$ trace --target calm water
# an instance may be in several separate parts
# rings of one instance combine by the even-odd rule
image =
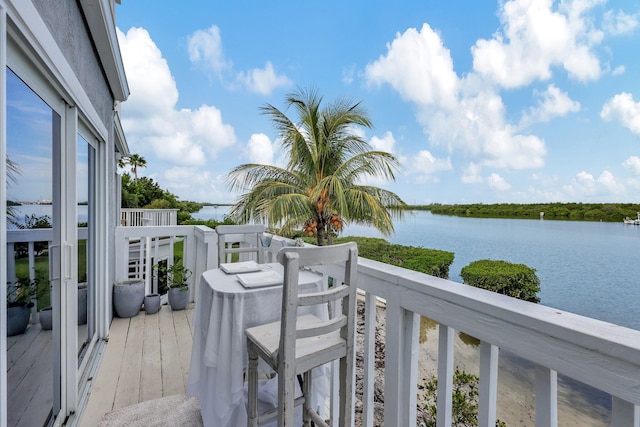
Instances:
[[[493,259],[525,264],[535,269],[541,283],[541,304],[640,330],[640,227],[618,223],[567,221],[468,218],[434,215],[427,211],[418,211],[406,215],[404,220],[395,224],[395,234],[385,239],[393,243],[450,251],[456,255],[450,270],[450,279],[461,283],[460,270],[474,260],[483,259]],[[203,219],[212,218],[222,220],[228,208],[224,207],[206,207],[195,216]],[[375,230],[367,227],[349,226],[342,235],[354,235],[370,237],[383,237]]]
[[[426,211],[417,211],[395,225],[395,234],[385,239],[393,243],[439,249],[454,252],[455,258],[450,270],[450,279],[461,283],[460,270],[474,260],[483,259],[494,259],[525,264],[535,269],[541,283],[541,304],[633,328],[640,329],[640,261],[635,257],[640,256],[640,227],[621,223],[464,218],[436,215]],[[377,231],[365,227],[351,226],[345,231],[345,235],[358,235],[372,237],[382,237]]]
[[[27,205],[13,206],[12,208],[16,214],[16,218],[19,223],[24,224],[25,215],[29,215],[34,214],[38,217],[48,215],[50,223],[52,219],[52,205],[35,205]],[[78,222],[87,222],[88,218],[88,205],[78,205]]]
[[[464,218],[434,215],[427,211],[418,211],[406,215],[404,220],[395,224],[395,233],[385,239],[393,243],[450,251],[456,255],[450,270],[450,279],[461,283],[460,270],[475,259],[494,259],[525,264],[535,269],[541,282],[541,304],[640,330],[640,258],[640,227],[618,223],[566,221]],[[228,210],[227,206],[214,207],[208,206],[192,216],[197,218],[222,220]],[[342,234],[372,237],[383,237],[376,230],[366,227],[350,226]],[[51,206],[32,205],[19,207],[20,213],[50,214]],[[79,221],[86,221],[86,206],[79,206]]]

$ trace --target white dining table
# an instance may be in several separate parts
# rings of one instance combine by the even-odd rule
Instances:
[[[281,316],[282,284],[255,288],[245,288],[240,282],[236,274],[228,274],[219,268],[203,272],[196,293],[193,322],[194,334],[187,388],[187,394],[199,398],[204,427],[245,427],[247,423],[244,376],[248,361],[246,346],[245,330],[254,326],[279,320]],[[300,273],[300,293],[322,290],[327,284],[320,273],[303,270]],[[323,382],[314,380],[315,400],[314,405],[320,405],[324,398],[323,389],[327,388]],[[260,264],[265,271],[271,270],[282,277],[283,267],[280,263]],[[315,314],[326,318],[327,312],[317,312],[322,308],[315,308]]]

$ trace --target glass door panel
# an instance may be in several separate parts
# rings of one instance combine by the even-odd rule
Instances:
[[[95,165],[95,149],[83,136],[78,135],[77,167],[76,172],[78,224],[78,366],[80,366],[96,335],[95,298],[96,293],[95,286],[95,226],[95,181],[94,177]]]
[[[13,252],[10,244],[6,261],[8,286],[11,293],[11,311],[22,312],[22,318],[8,316],[27,323],[18,325],[7,339],[7,370],[8,426],[44,426],[60,408],[60,301],[59,281],[60,273],[59,255],[54,257],[55,246],[59,243],[59,211],[52,184],[55,180],[53,164],[53,147],[61,142],[61,117],[8,68],[7,70],[7,163],[11,172],[7,184],[7,241],[13,242]]]

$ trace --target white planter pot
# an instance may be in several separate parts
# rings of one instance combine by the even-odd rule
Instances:
[[[145,287],[144,282],[138,279],[128,280],[115,283],[113,287],[113,306],[118,317],[128,318],[136,316],[140,311],[144,300],[145,292]]]
[[[168,292],[168,296],[170,307],[171,305],[172,310],[181,310],[185,309],[189,301],[189,295],[190,293],[188,289],[184,291],[178,288],[171,288]]]
[[[145,296],[144,301],[144,308],[146,314],[154,314],[158,312],[160,308],[160,294],[151,294]]]

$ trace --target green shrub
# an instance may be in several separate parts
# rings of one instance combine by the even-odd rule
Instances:
[[[456,367],[453,379],[452,408],[452,416],[451,425],[454,427],[478,426],[479,377]],[[435,427],[437,416],[437,390],[438,382],[436,377],[432,376],[429,380],[425,380],[418,388],[424,391],[423,399],[424,403],[421,419],[417,420],[428,427]],[[496,427],[506,427],[506,423],[496,419]]]
[[[460,273],[463,280],[466,284],[513,297],[523,300],[536,303],[540,301],[537,295],[540,290],[540,283],[539,279],[535,273],[535,270],[523,264],[515,264],[504,261],[496,260],[479,260],[471,263],[462,269]]]
[[[334,239],[333,242],[335,244],[354,241],[358,244],[358,251],[360,256],[374,260],[443,278],[448,278],[450,265],[454,262],[454,253],[446,251],[416,247],[391,244],[384,239],[348,236]]]

